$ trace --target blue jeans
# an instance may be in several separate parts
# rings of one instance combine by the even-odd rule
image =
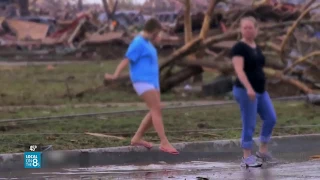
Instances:
[[[263,121],[262,130],[260,136],[260,141],[263,143],[267,143],[270,141],[273,129],[276,123],[276,114],[271,100],[268,93],[266,91],[262,94],[256,93],[256,98],[254,101],[250,100],[250,99],[245,88],[238,87],[234,86],[233,91],[234,96],[240,107],[241,116],[242,122],[242,130],[241,145],[243,149],[251,149],[253,145],[253,136],[255,131],[257,112]]]

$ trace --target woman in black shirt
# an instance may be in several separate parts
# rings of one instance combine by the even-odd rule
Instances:
[[[266,80],[263,70],[265,63],[265,58],[260,48],[256,45],[255,40],[257,34],[257,30],[256,20],[252,17],[246,17],[241,20],[240,28],[241,28],[242,39],[234,45],[231,51],[232,62],[237,76],[234,86],[233,91],[234,96],[240,107],[242,122],[242,134],[241,145],[243,149],[243,156],[241,165],[249,167],[259,167],[263,164],[257,161],[257,157],[263,159],[264,161],[273,159],[271,155],[268,151],[267,144],[270,140],[273,129],[276,123],[276,114],[268,93],[265,89],[265,84]],[[251,152],[253,144],[253,139],[256,123],[256,118],[257,112],[263,121],[262,131],[260,137],[261,144],[259,150],[254,157]]]

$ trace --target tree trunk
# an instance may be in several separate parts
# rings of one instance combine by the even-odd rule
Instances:
[[[212,15],[213,17],[214,9],[216,5],[220,0],[211,0],[211,2],[207,11],[204,18],[203,24],[201,29],[200,36],[203,39],[205,39],[207,35],[210,28],[211,20]]]
[[[102,0],[103,6],[105,10],[106,15],[107,14],[109,20],[111,20],[109,18],[111,18],[110,15],[111,17],[111,13],[108,2],[106,1],[108,0]]]
[[[191,9],[191,5],[190,0],[185,0],[185,6],[184,17],[184,21],[185,25],[184,23],[185,40],[185,44],[191,41],[192,39],[192,26],[191,15],[190,11]]]
[[[299,17],[292,25],[288,30],[284,40],[283,41],[281,45],[280,51],[281,55],[281,59],[284,64],[286,64],[285,55],[284,50],[285,52],[285,47],[290,37],[293,33],[296,28],[302,19],[312,10],[320,7],[320,4],[317,5],[313,7],[310,7],[304,10],[304,11]]]
[[[110,13],[111,12],[113,11],[115,5],[114,0],[108,0],[108,5]]]
[[[172,74],[172,76],[168,78],[167,78],[161,82],[161,92],[164,93],[172,89],[172,88],[189,79],[193,76],[200,74],[203,72],[202,68],[199,66],[191,66],[182,69],[176,73]]]
[[[161,71],[168,66],[176,61],[176,60],[181,59],[186,56],[197,51],[201,46],[202,48],[202,40],[199,38],[195,38],[197,39],[194,39],[190,42],[186,44],[177,50],[172,53],[169,57],[164,60],[164,61],[160,66],[160,71]]]
[[[83,9],[83,1],[82,0],[78,0],[78,8],[81,12]]]
[[[192,29],[191,11],[191,4],[190,0],[185,0],[185,4],[184,19],[184,24],[185,40],[185,44],[189,43],[192,39],[193,38]],[[193,78],[193,82],[201,82],[202,80],[201,74],[194,77]],[[194,54],[191,54],[187,56],[187,59],[192,60],[196,60],[196,58]],[[191,82],[191,79],[190,80]]]
[[[29,1],[27,0],[18,0],[18,2],[20,10],[20,15],[22,16],[26,16],[30,15],[29,8]]]

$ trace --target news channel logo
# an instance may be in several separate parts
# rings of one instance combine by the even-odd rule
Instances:
[[[30,145],[30,152],[25,152],[24,155],[24,167],[29,169],[32,168],[32,169],[41,168],[41,152],[36,152],[37,147],[36,145],[32,145],[31,147]]]

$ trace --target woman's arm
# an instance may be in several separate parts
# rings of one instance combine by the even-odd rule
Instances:
[[[234,56],[232,59],[233,66],[235,70],[236,74],[241,82],[245,87],[247,89],[252,89],[252,87],[243,69],[244,67],[244,61],[243,57],[239,56]]]
[[[127,67],[128,63],[129,65],[129,61],[126,57],[126,59],[122,60],[118,65],[114,73],[114,75],[116,78],[119,77],[119,76],[125,67]]]
[[[255,92],[252,87],[243,69],[244,67],[244,58],[241,56],[234,56],[232,59],[233,66],[235,70],[237,76],[241,82],[245,87],[248,93],[249,97],[253,100],[255,99]]]
[[[118,65],[114,73],[114,74],[111,75],[107,73],[105,75],[105,79],[110,80],[112,80],[117,79],[125,67],[129,64],[129,60],[127,58],[123,60],[118,64]]]

